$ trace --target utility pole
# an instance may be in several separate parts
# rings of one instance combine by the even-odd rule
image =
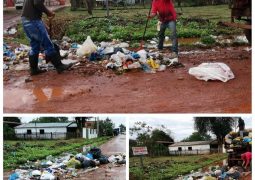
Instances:
[[[97,117],[97,137],[99,134],[99,117]]]
[[[107,13],[107,17],[109,17],[109,0],[106,0],[106,5]]]

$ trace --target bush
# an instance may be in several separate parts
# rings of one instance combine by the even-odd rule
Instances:
[[[205,36],[201,38],[201,41],[203,44],[210,45],[214,44],[216,42],[214,38],[210,36]]]

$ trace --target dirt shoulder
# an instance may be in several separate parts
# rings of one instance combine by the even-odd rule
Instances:
[[[251,51],[246,51],[247,46],[236,47],[218,48],[203,50],[198,50],[197,52],[181,50],[179,61],[183,63],[185,67],[175,69],[169,68],[164,72],[159,72],[155,74],[147,74],[142,71],[133,71],[120,75],[116,75],[109,70],[104,73],[97,73],[90,64],[82,69],[70,71],[59,75],[54,70],[32,78],[33,82],[25,83],[25,79],[29,76],[27,71],[8,71],[4,73],[4,113],[11,113],[79,113],[195,113],[251,113]],[[207,82],[198,80],[188,74],[189,67],[197,66],[204,62],[222,62],[227,64],[231,68],[236,78],[225,83],[216,81],[211,81]]]

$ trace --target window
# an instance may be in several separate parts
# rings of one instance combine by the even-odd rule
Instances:
[[[192,151],[192,147],[188,147],[188,150],[191,151]]]
[[[40,134],[44,134],[44,132],[45,134],[44,129],[40,129]]]
[[[178,147],[178,151],[182,151],[182,147]]]
[[[31,129],[27,129],[27,134],[32,134],[32,133]]]

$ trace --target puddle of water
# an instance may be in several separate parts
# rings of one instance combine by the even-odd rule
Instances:
[[[27,106],[28,105],[33,104],[34,99],[31,92],[27,90],[21,89],[10,89],[8,90],[4,90],[3,97],[4,95],[4,107],[7,108],[19,108],[25,105]]]
[[[40,102],[46,102],[54,98],[61,97],[63,94],[64,96],[64,91],[62,87],[43,88],[37,87],[33,89],[33,94],[36,99]]]

